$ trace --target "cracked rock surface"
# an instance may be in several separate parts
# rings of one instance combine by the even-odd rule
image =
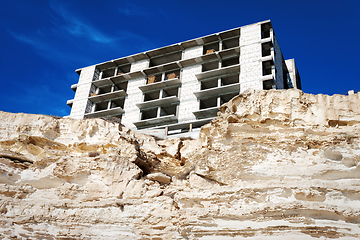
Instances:
[[[75,120],[41,115],[0,113],[0,239],[265,239],[360,239],[360,93],[348,96],[340,95],[331,96],[306,94],[298,90],[250,91],[243,93],[221,106],[217,118],[202,128],[198,140],[176,138],[163,140],[132,132],[117,123],[100,119]]]

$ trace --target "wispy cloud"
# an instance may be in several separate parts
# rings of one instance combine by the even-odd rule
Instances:
[[[50,4],[51,8],[61,17],[61,23],[55,23],[56,26],[63,29],[70,34],[74,36],[86,38],[99,43],[108,43],[112,42],[117,39],[104,33],[92,26],[84,20],[80,19],[73,14],[70,13],[66,8],[63,3],[56,1],[51,1]]]
[[[128,3],[123,4],[118,8],[118,12],[122,15],[127,16],[136,16],[145,17],[143,18],[155,17],[159,15],[167,20],[171,20],[170,16],[159,7],[155,4],[151,4],[151,5],[147,7],[142,4],[137,4],[126,2]]]
[[[120,14],[127,16],[144,16],[146,13],[142,8],[134,4],[130,3],[123,4],[125,5],[120,6],[118,10]]]
[[[26,34],[28,35],[23,34],[7,29],[7,30],[14,39],[18,41],[31,46],[37,54],[46,59],[57,62],[76,62],[82,59],[85,62],[86,58],[82,56],[77,55],[69,51],[67,51],[56,46],[56,44],[49,42],[47,38],[37,37],[38,34],[34,35],[35,34]]]

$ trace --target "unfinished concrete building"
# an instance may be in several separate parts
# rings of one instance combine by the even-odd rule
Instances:
[[[211,121],[216,115],[219,106],[248,88],[259,89],[274,89],[301,88],[300,77],[293,58],[285,61],[273,30],[270,20],[257,23],[225,31],[125,57],[75,70],[80,75],[78,83],[70,87],[76,92],[74,98],[67,103],[71,108],[70,118],[88,118],[113,116],[119,118],[122,124],[131,129],[141,131],[155,131],[161,129],[166,130],[166,134],[180,134],[188,132],[195,132],[203,125]]]

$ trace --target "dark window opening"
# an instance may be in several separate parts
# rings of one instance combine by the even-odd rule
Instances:
[[[218,87],[218,79],[216,78],[214,79],[212,79],[204,81],[201,82],[201,90],[204,90],[213,88]]]
[[[275,85],[273,80],[265,80],[267,81],[263,81],[263,89],[265,90],[269,90],[275,88]]]
[[[175,104],[170,106],[165,107],[161,107],[160,110],[160,116],[176,115],[177,105]]]
[[[262,62],[263,76],[269,75],[272,74],[272,70],[273,62],[271,61],[265,61],[267,62]]]
[[[106,102],[97,103],[95,107],[95,112],[98,111],[106,110],[108,105],[108,104],[107,100]]]
[[[162,99],[163,98],[174,96],[177,96],[178,94],[178,87],[174,87],[176,88],[163,89]]]
[[[226,67],[234,65],[239,64],[239,57],[237,57],[228,59],[222,61],[222,67]]]
[[[239,74],[236,75],[224,77],[221,78],[221,84],[222,86],[227,85],[238,83],[239,83]]]
[[[150,92],[144,93],[144,102],[154,100],[159,99],[160,91],[154,91]]]
[[[265,23],[261,25],[261,37],[262,39],[267,38],[271,37],[270,36],[270,29],[272,29],[271,23]]]
[[[220,105],[221,105],[231,100],[231,99],[239,94],[239,92],[235,92],[237,93],[233,93],[220,96]]]
[[[122,82],[122,83],[116,85],[118,91],[119,90],[124,90],[126,93],[127,89],[128,83],[126,80],[126,82]]]
[[[157,116],[157,108],[152,108],[154,109],[144,110],[141,112],[141,120],[151,119],[152,118],[156,118]]]
[[[231,39],[225,40],[222,42],[222,46],[223,50],[229,49],[231,48],[238,47],[239,45],[239,37],[235,37],[237,38],[233,38]]]
[[[271,55],[271,50],[273,46],[272,47],[272,43],[263,43],[262,46],[262,57],[269,56]]]
[[[99,95],[102,94],[111,92],[111,86],[107,86],[99,88],[98,93]],[[96,95],[98,94],[93,94]]]
[[[200,102],[200,110],[203,109],[205,109],[213,107],[217,107],[217,97],[213,97],[215,98],[201,99]]]
[[[124,108],[124,105],[125,99],[123,98],[119,99],[113,99],[112,102],[113,103],[111,107],[111,108],[118,107]]]
[[[103,71],[102,75],[102,79],[104,78],[113,77],[115,74],[115,68],[111,69],[108,69]]]
[[[210,62],[202,65],[202,72],[210,71],[211,70],[218,69],[219,65],[219,62],[217,61],[213,61],[215,62]]]
[[[296,71],[296,85],[297,89],[301,89],[299,90],[303,89],[301,87],[301,79],[298,71]]]
[[[119,66],[118,68],[117,75],[122,75],[120,74],[128,73],[130,72],[131,64],[126,64],[128,65]]]

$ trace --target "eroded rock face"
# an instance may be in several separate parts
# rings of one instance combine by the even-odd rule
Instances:
[[[360,122],[360,94],[345,96],[309,95],[297,90],[271,91],[247,91],[222,106],[218,118],[202,128],[199,140],[180,139],[156,140],[152,137],[134,133],[118,124],[99,119],[83,120],[63,119],[40,115],[0,113],[0,238],[11,239],[216,239],[272,239],[319,239],[324,238],[360,239],[360,142],[359,138]]]

